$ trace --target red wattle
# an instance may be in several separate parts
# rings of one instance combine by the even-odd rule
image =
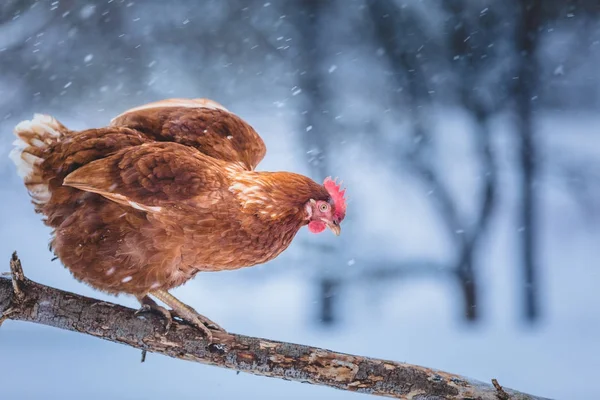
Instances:
[[[311,221],[308,225],[309,231],[313,233],[319,233],[323,232],[326,228],[326,224],[320,221]]]

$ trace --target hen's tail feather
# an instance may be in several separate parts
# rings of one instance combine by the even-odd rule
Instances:
[[[44,182],[40,166],[44,161],[45,154],[48,146],[57,141],[69,131],[59,122],[51,116],[40,114],[34,114],[34,118],[31,120],[22,121],[15,127],[14,132],[17,138],[13,143],[14,147],[9,156],[16,166],[18,175],[22,177],[34,203],[41,206],[50,200],[51,194],[47,182]]]

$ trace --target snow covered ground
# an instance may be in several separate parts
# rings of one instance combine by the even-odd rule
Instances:
[[[532,328],[520,322],[519,275],[515,237],[520,233],[516,218],[515,172],[510,167],[515,148],[506,118],[494,124],[496,142],[502,151],[501,197],[491,234],[479,255],[485,260],[481,271],[483,320],[477,326],[467,326],[458,317],[461,305],[453,281],[423,277],[377,284],[354,283],[343,288],[342,322],[329,330],[315,324],[315,271],[297,261],[306,233],[301,234],[288,253],[268,265],[248,270],[201,275],[173,293],[232,332],[305,344],[432,367],[487,381],[496,377],[503,386],[558,399],[600,399],[600,387],[595,383],[600,366],[600,270],[596,262],[600,257],[600,230],[593,216],[582,211],[570,193],[552,177],[544,175],[539,184],[542,195],[541,289],[543,316],[540,323]],[[247,375],[150,354],[145,364],[141,364],[139,351],[92,338],[36,325],[7,321],[0,329],[0,380],[3,399],[162,399],[225,399],[250,398],[273,399],[357,399],[366,396],[331,389]],[[347,263],[353,259],[367,259],[375,254],[399,259],[429,252],[443,259],[448,250],[436,229],[436,223],[412,182],[389,185],[394,172],[376,162],[376,155],[366,155],[347,164],[339,174],[344,177],[355,207],[348,210],[361,216],[343,229],[344,245],[335,257],[343,267],[331,272],[351,274],[369,265]],[[104,296],[75,281],[51,256],[46,247],[49,230],[39,221],[7,156],[11,139],[11,119],[0,126],[0,200],[0,257],[5,257],[4,269],[8,269],[8,257],[13,250],[19,250],[27,276],[44,284],[133,306],[137,305],[131,298]],[[600,156],[600,118],[587,115],[555,114],[539,118],[539,130],[544,146],[543,157],[548,160],[570,153],[577,160]],[[461,114],[444,113],[443,155],[453,186],[468,198],[476,179],[457,166],[468,156],[467,124]],[[262,169],[293,169],[301,163],[289,161],[296,154],[279,123],[286,118],[248,117],[263,135],[270,149]],[[75,127],[83,127],[82,123],[74,120]]]

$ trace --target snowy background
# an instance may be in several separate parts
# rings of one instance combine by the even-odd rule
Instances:
[[[341,237],[300,233],[289,250],[271,263],[245,270],[200,275],[173,293],[230,331],[428,366],[486,381],[496,377],[503,386],[558,399],[600,399],[597,375],[600,370],[600,128],[600,8],[596,1],[481,1],[461,0],[204,1],[8,1],[0,3],[0,253],[7,271],[10,252],[19,251],[27,276],[44,284],[137,307],[133,298],[107,296],[73,280],[47,250],[49,230],[42,224],[8,158],[14,125],[38,112],[51,114],[73,130],[101,126],[129,107],[168,97],[208,97],[220,102],[253,125],[265,140],[269,151],[258,169],[299,171],[320,180],[329,174],[343,178],[351,200]],[[359,399],[367,396],[249,375],[150,354],[143,365],[136,350],[76,334],[10,320],[0,328],[0,385],[3,399],[239,399]]]

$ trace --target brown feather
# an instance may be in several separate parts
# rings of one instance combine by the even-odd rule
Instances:
[[[196,148],[201,152],[212,157],[226,161],[239,163],[246,169],[254,169],[263,158],[266,153],[266,148],[263,141],[253,128],[236,115],[220,108],[208,108],[204,106],[194,107],[179,107],[177,102],[173,103],[158,102],[147,108],[141,107],[125,113],[113,120],[111,125],[128,127],[142,132],[153,140],[173,142]]]

